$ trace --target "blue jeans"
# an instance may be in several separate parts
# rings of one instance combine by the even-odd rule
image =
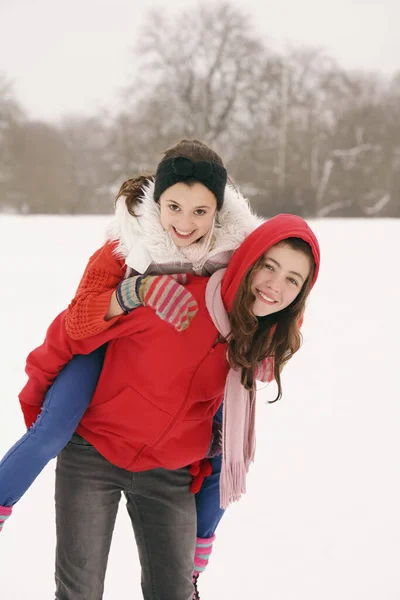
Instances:
[[[0,506],[12,506],[21,498],[51,459],[56,457],[69,441],[91,400],[102,368],[106,348],[106,344],[89,355],[76,355],[61,371],[48,391],[40,414],[35,422],[30,428],[5,455],[0,463]]]
[[[203,485],[196,495],[197,523],[197,537],[202,538],[207,538],[213,535],[225,511],[220,506],[220,492],[219,487],[222,462],[222,456],[220,455],[210,460],[212,467],[212,474],[205,478]],[[221,405],[214,418],[218,422],[222,423],[222,415],[223,405]]]
[[[57,456],[69,441],[91,400],[102,368],[106,347],[105,345],[88,355],[76,355],[61,371],[46,395],[42,410],[37,420],[20,440],[9,450],[0,463],[0,506],[12,506],[22,497],[49,461]],[[206,478],[202,487],[196,497],[197,519],[197,535],[202,538],[209,537],[213,534],[224,512],[220,507],[219,484],[221,465],[221,456],[211,460],[213,471],[212,475]],[[222,405],[214,417],[222,422]]]

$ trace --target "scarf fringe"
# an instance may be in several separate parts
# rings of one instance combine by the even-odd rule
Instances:
[[[246,493],[246,475],[248,469],[243,462],[239,463],[236,463],[225,465],[221,472],[220,493],[220,504],[221,508],[226,509],[230,503],[238,501],[241,497],[242,494]]]

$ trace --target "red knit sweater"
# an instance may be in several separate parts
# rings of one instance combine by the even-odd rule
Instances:
[[[107,242],[91,256],[89,260],[75,295],[68,308],[65,319],[66,331],[71,338],[76,340],[90,337],[106,330],[121,317],[119,316],[106,321],[105,316],[109,307],[112,294],[120,282],[124,278],[126,267],[123,259],[117,258],[113,252],[117,244],[116,242]]]

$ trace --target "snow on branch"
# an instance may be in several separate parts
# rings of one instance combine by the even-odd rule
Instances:
[[[365,209],[365,213],[370,216],[378,214],[390,201],[391,199],[391,195],[386,193],[383,197],[372,206]]]
[[[337,201],[330,204],[318,210],[317,215],[318,218],[323,218],[327,216],[331,213],[341,208],[351,207],[352,202],[349,200],[345,201]]]
[[[370,150],[374,150],[378,149],[378,146],[370,144],[360,144],[360,145],[347,149],[337,149],[332,151],[331,154],[332,157],[345,158],[347,157],[352,158],[363,152]]]

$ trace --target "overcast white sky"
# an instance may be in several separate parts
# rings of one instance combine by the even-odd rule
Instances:
[[[169,12],[196,5],[198,0],[169,0],[165,3],[142,0],[0,0],[0,72],[12,80],[17,97],[32,118],[57,119],[60,114],[79,112],[91,113],[102,107],[112,107],[116,105],[118,89],[127,81],[134,68],[133,47],[138,38],[141,22],[149,6],[159,5],[161,10]],[[400,0],[243,0],[232,0],[232,4],[242,7],[252,18],[257,30],[269,37],[274,44],[297,43],[323,47],[343,65],[350,68],[380,70],[390,74],[400,68],[400,37],[398,31],[400,20]]]

